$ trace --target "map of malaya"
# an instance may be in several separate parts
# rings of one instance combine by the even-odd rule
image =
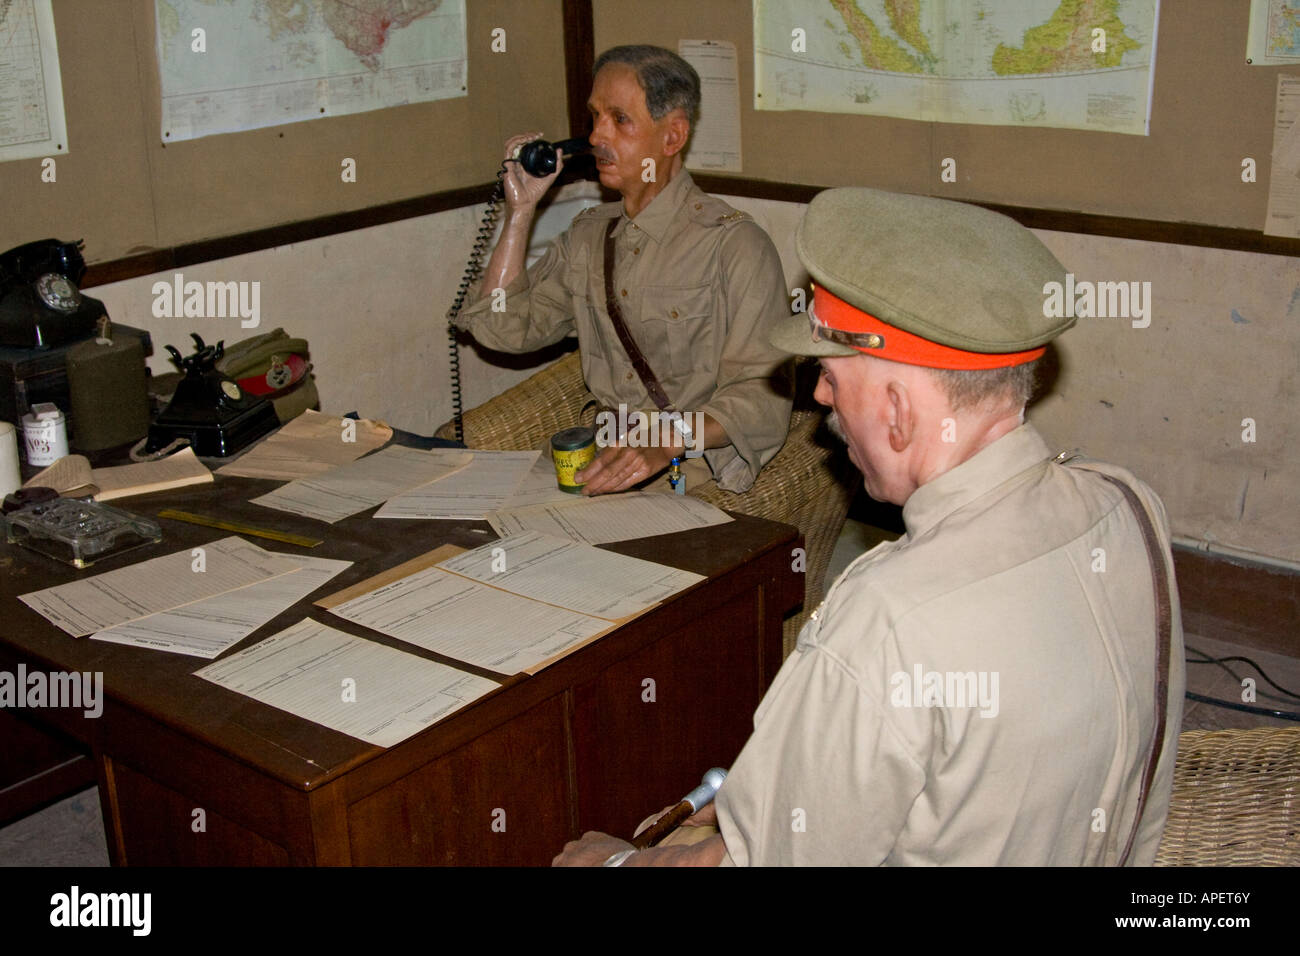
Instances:
[[[795,109],[866,113],[930,121],[1058,126],[1145,134],[1159,0],[755,0],[756,109]]]
[[[465,0],[155,0],[160,70],[163,90],[163,138],[172,140],[355,112],[466,94]]]

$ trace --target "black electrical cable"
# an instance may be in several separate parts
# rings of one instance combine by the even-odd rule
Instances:
[[[1272,709],[1249,705],[1245,703],[1214,698],[1188,691],[1184,694],[1187,699],[1250,714],[1300,722],[1300,713]],[[1187,645],[1186,650],[1202,656],[1202,660],[1186,659],[1189,664],[1217,664],[1236,680],[1242,679],[1234,671],[1226,666],[1226,662],[1239,661],[1247,664],[1256,670],[1266,682],[1284,695],[1300,699],[1300,695],[1296,695],[1269,678],[1263,668],[1251,659],[1238,656],[1215,658],[1196,648]]]
[[[506,171],[506,163],[516,160],[505,160],[497,173],[496,183],[483,216],[455,299],[447,314],[452,405],[456,441],[464,443],[462,391],[461,387],[457,319],[470,289],[483,273],[482,258],[494,233],[500,203],[504,197],[504,187],[503,178]]]
[[[1218,658],[1214,658],[1197,648],[1187,646],[1186,650],[1201,655],[1203,660],[1186,659],[1188,663],[1199,664],[1224,664],[1228,662],[1240,662],[1245,663],[1257,671],[1263,680],[1282,694],[1300,702],[1300,694],[1283,687],[1272,680],[1261,666],[1250,658],[1239,656],[1230,656]],[[1225,667],[1223,669],[1236,679],[1240,680],[1239,676],[1229,668]]]
[[[1188,691],[1185,695],[1187,699],[1210,704],[1242,712],[1285,720],[1300,721],[1300,713],[1271,710],[1266,708],[1256,707],[1241,703],[1213,698]]]

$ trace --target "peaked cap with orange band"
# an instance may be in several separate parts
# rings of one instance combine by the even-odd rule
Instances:
[[[943,369],[988,369],[1018,365],[1041,357],[1048,342],[1073,324],[1075,319],[1044,316],[1045,284],[1065,281],[1066,269],[1034,234],[1008,217],[969,204],[854,187],[825,190],[812,199],[798,228],[795,249],[815,284],[807,315],[797,315],[773,331],[771,343],[789,353],[816,356],[851,355],[860,352],[903,363]]]

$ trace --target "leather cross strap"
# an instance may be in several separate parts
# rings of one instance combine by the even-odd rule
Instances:
[[[1150,563],[1155,603],[1157,642],[1155,653],[1155,687],[1156,721],[1153,743],[1143,775],[1133,827],[1118,863],[1121,867],[1127,862],[1135,842],[1164,743],[1167,719],[1168,681],[1172,632],[1172,606],[1168,572],[1154,526],[1147,511],[1134,491],[1127,483],[1111,475],[1089,468],[1121,490],[1139,523]]]
[[[615,240],[613,235],[618,219],[611,219],[607,227],[604,243],[604,279],[607,310],[615,331],[634,368],[654,403],[662,411],[673,411],[673,406],[656,376],[628,330],[615,295],[613,278],[614,266]]]

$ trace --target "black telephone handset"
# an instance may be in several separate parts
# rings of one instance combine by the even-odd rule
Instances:
[[[573,156],[591,151],[591,146],[587,137],[576,137],[552,143],[539,139],[525,144],[517,150],[512,158],[503,161],[497,173],[496,183],[484,213],[455,299],[446,316],[447,323],[451,395],[455,437],[458,442],[464,442],[457,319],[469,290],[482,274],[482,261],[495,230],[498,207],[504,196],[503,176],[508,162],[517,161],[529,175],[540,178],[556,172],[559,155]]]
[[[104,303],[81,294],[78,285],[87,269],[81,253],[82,241],[68,242],[49,239],[21,245],[0,255],[0,346],[23,348],[48,348],[88,337],[94,333],[99,317],[105,314]]]
[[[530,175],[540,178],[555,173],[557,166],[557,154],[572,156],[590,151],[591,145],[586,137],[577,137],[557,142],[553,144],[539,139],[528,143],[521,147],[517,157],[521,165]]]

